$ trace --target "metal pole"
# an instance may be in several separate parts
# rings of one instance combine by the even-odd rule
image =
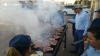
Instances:
[[[98,8],[99,3],[98,0],[95,0],[95,6],[94,10],[95,12]],[[94,20],[97,16],[97,13],[94,13],[93,18]]]
[[[91,9],[90,13],[91,11],[90,21],[94,20],[93,19],[93,13],[95,4],[94,6],[95,2],[95,0],[91,0]]]
[[[98,0],[99,6],[99,10],[100,8],[100,0]]]

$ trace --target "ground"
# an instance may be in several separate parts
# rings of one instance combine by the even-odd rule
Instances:
[[[67,26],[68,24],[68,30],[66,31],[67,37],[66,36],[67,40],[66,38],[67,41],[66,46],[67,44],[67,48],[64,49],[63,46],[63,42],[58,53],[57,56],[78,56],[75,54],[73,54],[69,52],[73,50],[73,46],[71,44],[73,41],[72,28],[72,24],[68,23]]]

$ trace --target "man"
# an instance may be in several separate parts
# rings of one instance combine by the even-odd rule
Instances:
[[[86,36],[88,27],[89,27],[89,18],[90,18],[87,12],[86,12],[82,10],[82,6],[80,4],[76,4],[78,5],[75,5],[75,8],[77,13],[75,19],[76,20],[72,20],[72,19],[68,21],[73,22],[75,22],[75,41],[77,41],[81,40]],[[79,51],[80,54],[82,54],[84,50],[84,42],[80,43],[82,44],[76,45],[75,44],[75,48],[74,51],[77,52]]]
[[[92,26],[100,26],[100,9],[96,10],[98,11],[94,11],[97,12],[97,18],[94,19],[91,25]],[[90,43],[88,42],[86,49],[89,48]]]
[[[100,26],[100,9],[96,10],[98,11],[94,11],[97,12],[97,18],[93,20],[92,24],[90,25],[93,26]]]
[[[88,40],[90,44],[89,47],[81,56],[100,56],[100,26],[91,26],[88,30]]]

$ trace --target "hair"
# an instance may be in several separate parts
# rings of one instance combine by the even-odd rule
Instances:
[[[10,43],[14,43],[13,41],[10,41],[9,48],[8,48],[8,51],[6,52],[6,56],[25,56],[25,53],[28,51],[28,49],[31,47],[31,39],[30,36],[27,35],[18,35],[14,37],[12,40],[15,39],[20,36],[23,37],[24,36],[24,37],[27,37],[27,39],[25,41],[27,41],[27,43],[25,43],[25,46],[16,46],[16,45],[14,46],[13,44]],[[23,45],[24,43],[20,43],[20,41],[19,41],[19,44],[22,44]],[[28,41],[27,40],[28,40]],[[18,43],[18,42],[17,43]],[[27,44],[27,45],[26,45]]]
[[[75,7],[72,9],[79,9],[83,10],[83,8],[75,8]]]
[[[25,52],[26,53],[30,46],[28,47],[14,47],[22,54],[20,55],[25,56]]]
[[[96,40],[100,40],[100,26],[91,26],[88,30],[88,32],[94,33],[93,34],[96,39]]]
[[[20,52],[15,48],[13,47],[9,47],[7,53],[6,51],[6,56],[22,56]]]
[[[99,13],[100,15],[100,12],[98,12]]]
[[[17,48],[13,47],[9,47],[6,53],[6,56],[25,56],[25,54],[29,48],[30,47],[27,48],[23,48],[25,47],[21,48],[19,47]]]
[[[82,8],[78,8],[82,10],[84,9]]]

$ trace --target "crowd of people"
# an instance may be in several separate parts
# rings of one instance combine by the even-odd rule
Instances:
[[[92,22],[92,24],[90,24],[90,17],[88,13],[89,12],[83,11],[82,5],[78,4],[76,5],[75,6],[73,10],[75,11],[76,15],[71,19],[67,19],[67,22],[73,23],[73,30],[74,42],[76,42],[82,40],[84,40],[79,43],[81,44],[77,44],[74,46],[74,50],[70,52],[73,53],[78,53],[79,55],[80,56],[100,56],[100,38],[99,40],[100,36],[99,38],[100,32],[100,9],[99,9],[96,11],[94,12],[97,13],[97,18],[95,18]],[[84,49],[84,41],[88,41],[88,43],[86,47],[86,49]]]
[[[83,11],[82,5],[78,4],[72,9],[75,11],[76,15],[71,19],[67,19],[67,22],[73,23],[73,31],[74,41],[72,42],[76,42],[82,40],[83,40],[80,44],[76,44],[74,47],[74,50],[71,52],[78,53],[79,53],[80,56],[100,56],[100,9],[99,9],[96,11],[94,12],[98,14],[97,15],[98,17],[92,21],[92,24],[90,24],[90,18],[89,14],[85,11]],[[31,51],[31,45],[32,41],[30,36],[22,34],[18,35],[17,35],[11,39],[9,43],[9,47],[6,53],[6,56],[29,56],[29,55]],[[88,43],[86,49],[84,49],[84,41],[86,41],[87,39]]]

